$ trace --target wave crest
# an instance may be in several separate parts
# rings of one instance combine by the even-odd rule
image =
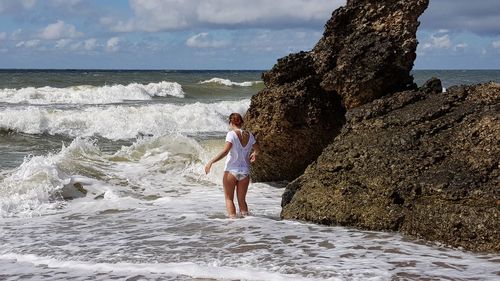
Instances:
[[[192,138],[178,134],[154,137],[140,138],[129,146],[124,146],[113,154],[108,154],[100,150],[96,140],[85,138],[75,138],[68,147],[63,145],[59,153],[50,153],[46,155],[26,157],[21,165],[7,174],[0,182],[0,217],[25,216],[37,216],[67,206],[65,199],[76,199],[84,197],[84,201],[103,199],[107,201],[122,200],[119,198],[145,199],[149,196],[171,192],[168,187],[172,187],[177,190],[179,185],[185,182],[185,176],[194,179],[202,175],[202,160],[206,160],[204,148]]]
[[[201,84],[211,84],[227,86],[231,86],[250,87],[263,82],[261,81],[250,81],[238,82],[234,82],[228,79],[219,78],[215,77],[217,78],[211,78],[211,79],[199,82]]]
[[[64,88],[56,88],[48,86],[38,88],[30,87],[18,89],[0,89],[0,102],[11,103],[36,104],[103,104],[118,103],[127,100],[148,100],[156,96],[161,97],[174,96],[182,99],[185,95],[180,84],[176,82],[172,82],[162,81],[163,82],[144,84],[132,83],[127,85],[97,86],[83,85]]]
[[[227,116],[232,112],[239,112],[243,114],[249,107],[250,99],[239,101],[224,101],[216,103],[197,103],[180,105],[174,104],[158,104],[143,106],[131,106],[119,105],[90,107],[82,109],[50,109],[33,106],[21,108],[7,108],[0,111],[0,129],[7,131],[14,131],[19,133],[61,135],[72,137],[88,137],[97,135],[114,140],[135,138],[139,135],[161,135],[174,132],[193,134],[215,132],[223,132],[227,130]]]
[[[82,170],[83,165],[87,171],[94,170],[91,165],[85,165],[86,160],[96,158],[100,152],[94,141],[77,138],[67,147],[63,146],[60,152],[56,154],[50,154],[43,156],[38,156],[26,157],[23,163],[0,182],[0,217],[6,217],[15,215],[32,216],[43,212],[48,209],[53,209],[61,206],[61,201],[56,200],[60,198],[62,189],[65,185],[70,183],[71,177],[71,173],[76,170]]]

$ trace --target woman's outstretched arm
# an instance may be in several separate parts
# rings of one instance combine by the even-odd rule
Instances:
[[[210,171],[212,164],[213,164],[225,157],[229,152],[232,146],[232,143],[228,141],[227,140],[221,152],[208,162],[205,167],[205,172],[207,175]]]

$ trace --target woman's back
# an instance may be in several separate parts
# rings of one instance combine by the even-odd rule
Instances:
[[[250,153],[251,153],[253,144],[255,144],[255,140],[254,135],[247,131],[238,131],[234,130],[227,133],[226,138],[226,142],[231,142],[232,146],[226,159],[225,171],[236,171],[246,173],[248,173],[250,169]]]

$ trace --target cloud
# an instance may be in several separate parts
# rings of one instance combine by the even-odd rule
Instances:
[[[107,51],[111,52],[115,52],[119,50],[119,48],[120,38],[116,37],[112,37],[107,41],[106,46]]]
[[[217,48],[224,47],[228,45],[228,42],[223,40],[217,40],[213,38],[208,33],[204,32],[195,35],[187,39],[186,44],[188,47],[197,48]]]
[[[493,48],[498,49],[500,49],[500,40],[499,40],[492,42],[492,44]]]
[[[457,51],[462,51],[468,48],[468,44],[463,42],[458,44],[457,43],[454,47],[454,50]]]
[[[40,34],[40,38],[50,40],[55,40],[63,38],[74,38],[83,36],[83,33],[76,31],[76,29],[74,25],[70,24],[66,24],[64,21],[58,20],[58,21],[52,24],[50,24],[43,29]]]
[[[16,13],[25,10],[29,10],[33,8],[36,4],[37,0],[0,0],[0,14],[5,13]]]
[[[61,39],[56,42],[55,47],[59,49],[65,48],[66,46],[72,42],[72,40],[70,39]]]
[[[182,1],[174,0],[131,0],[130,4],[134,15],[131,19],[125,20],[116,19],[108,16],[100,19],[101,23],[114,31],[120,32],[143,31],[151,32],[186,29],[194,27],[235,28],[247,28],[264,27],[270,29],[277,29],[295,27],[322,27],[327,19],[329,19],[333,10],[345,4],[345,0],[276,0],[272,1],[264,0],[254,0],[250,2],[246,0],[186,0]]]
[[[500,1],[496,0],[467,1],[445,0],[440,0],[438,1],[430,1],[429,7],[420,19],[422,29],[431,30],[447,29],[456,32],[463,32],[465,31],[481,35],[500,35]]]
[[[83,42],[83,46],[85,50],[91,51],[95,49],[96,49],[97,45],[97,39],[93,38],[89,38],[91,39],[88,39]]]
[[[7,36],[6,32],[0,32],[0,41],[4,40],[8,37]]]
[[[335,1],[311,0],[307,1],[301,0],[290,0],[282,1],[255,0],[250,3],[247,1],[204,1],[200,2],[197,11],[198,18],[201,22],[225,25],[248,25],[253,26],[272,25],[276,25],[280,26],[284,23],[291,24],[298,22],[305,24],[312,22],[317,22],[323,24],[331,15],[332,11],[345,3],[345,1]]]
[[[20,39],[23,32],[23,30],[22,29],[18,29],[14,31],[13,31],[10,36],[10,39],[13,40],[18,40]]]
[[[452,43],[448,34],[446,34],[441,36],[437,36],[431,35],[430,40],[430,41],[423,44],[422,47],[423,50],[436,49],[448,49],[452,47]]]
[[[72,7],[78,5],[84,1],[82,0],[50,0],[51,4],[58,7],[63,6]]]
[[[16,44],[16,48],[17,47],[34,48],[40,45],[40,40],[36,39],[33,40],[23,41],[22,41]]]

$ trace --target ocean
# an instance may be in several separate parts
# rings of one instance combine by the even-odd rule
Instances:
[[[500,255],[473,253],[403,236],[397,233],[368,231],[336,226],[324,226],[296,221],[280,220],[282,186],[270,183],[251,183],[247,197],[251,216],[233,220],[226,218],[221,181],[224,161],[217,162],[209,175],[204,175],[203,166],[222,148],[228,127],[227,116],[232,112],[246,113],[252,96],[264,87],[258,71],[15,70],[0,70],[0,280],[381,280],[498,280],[500,276]],[[444,89],[457,84],[472,84],[500,80],[500,70],[416,70],[413,74],[419,86],[432,76],[441,78]],[[75,193],[75,184],[87,190],[86,195],[70,200],[62,198]]]

